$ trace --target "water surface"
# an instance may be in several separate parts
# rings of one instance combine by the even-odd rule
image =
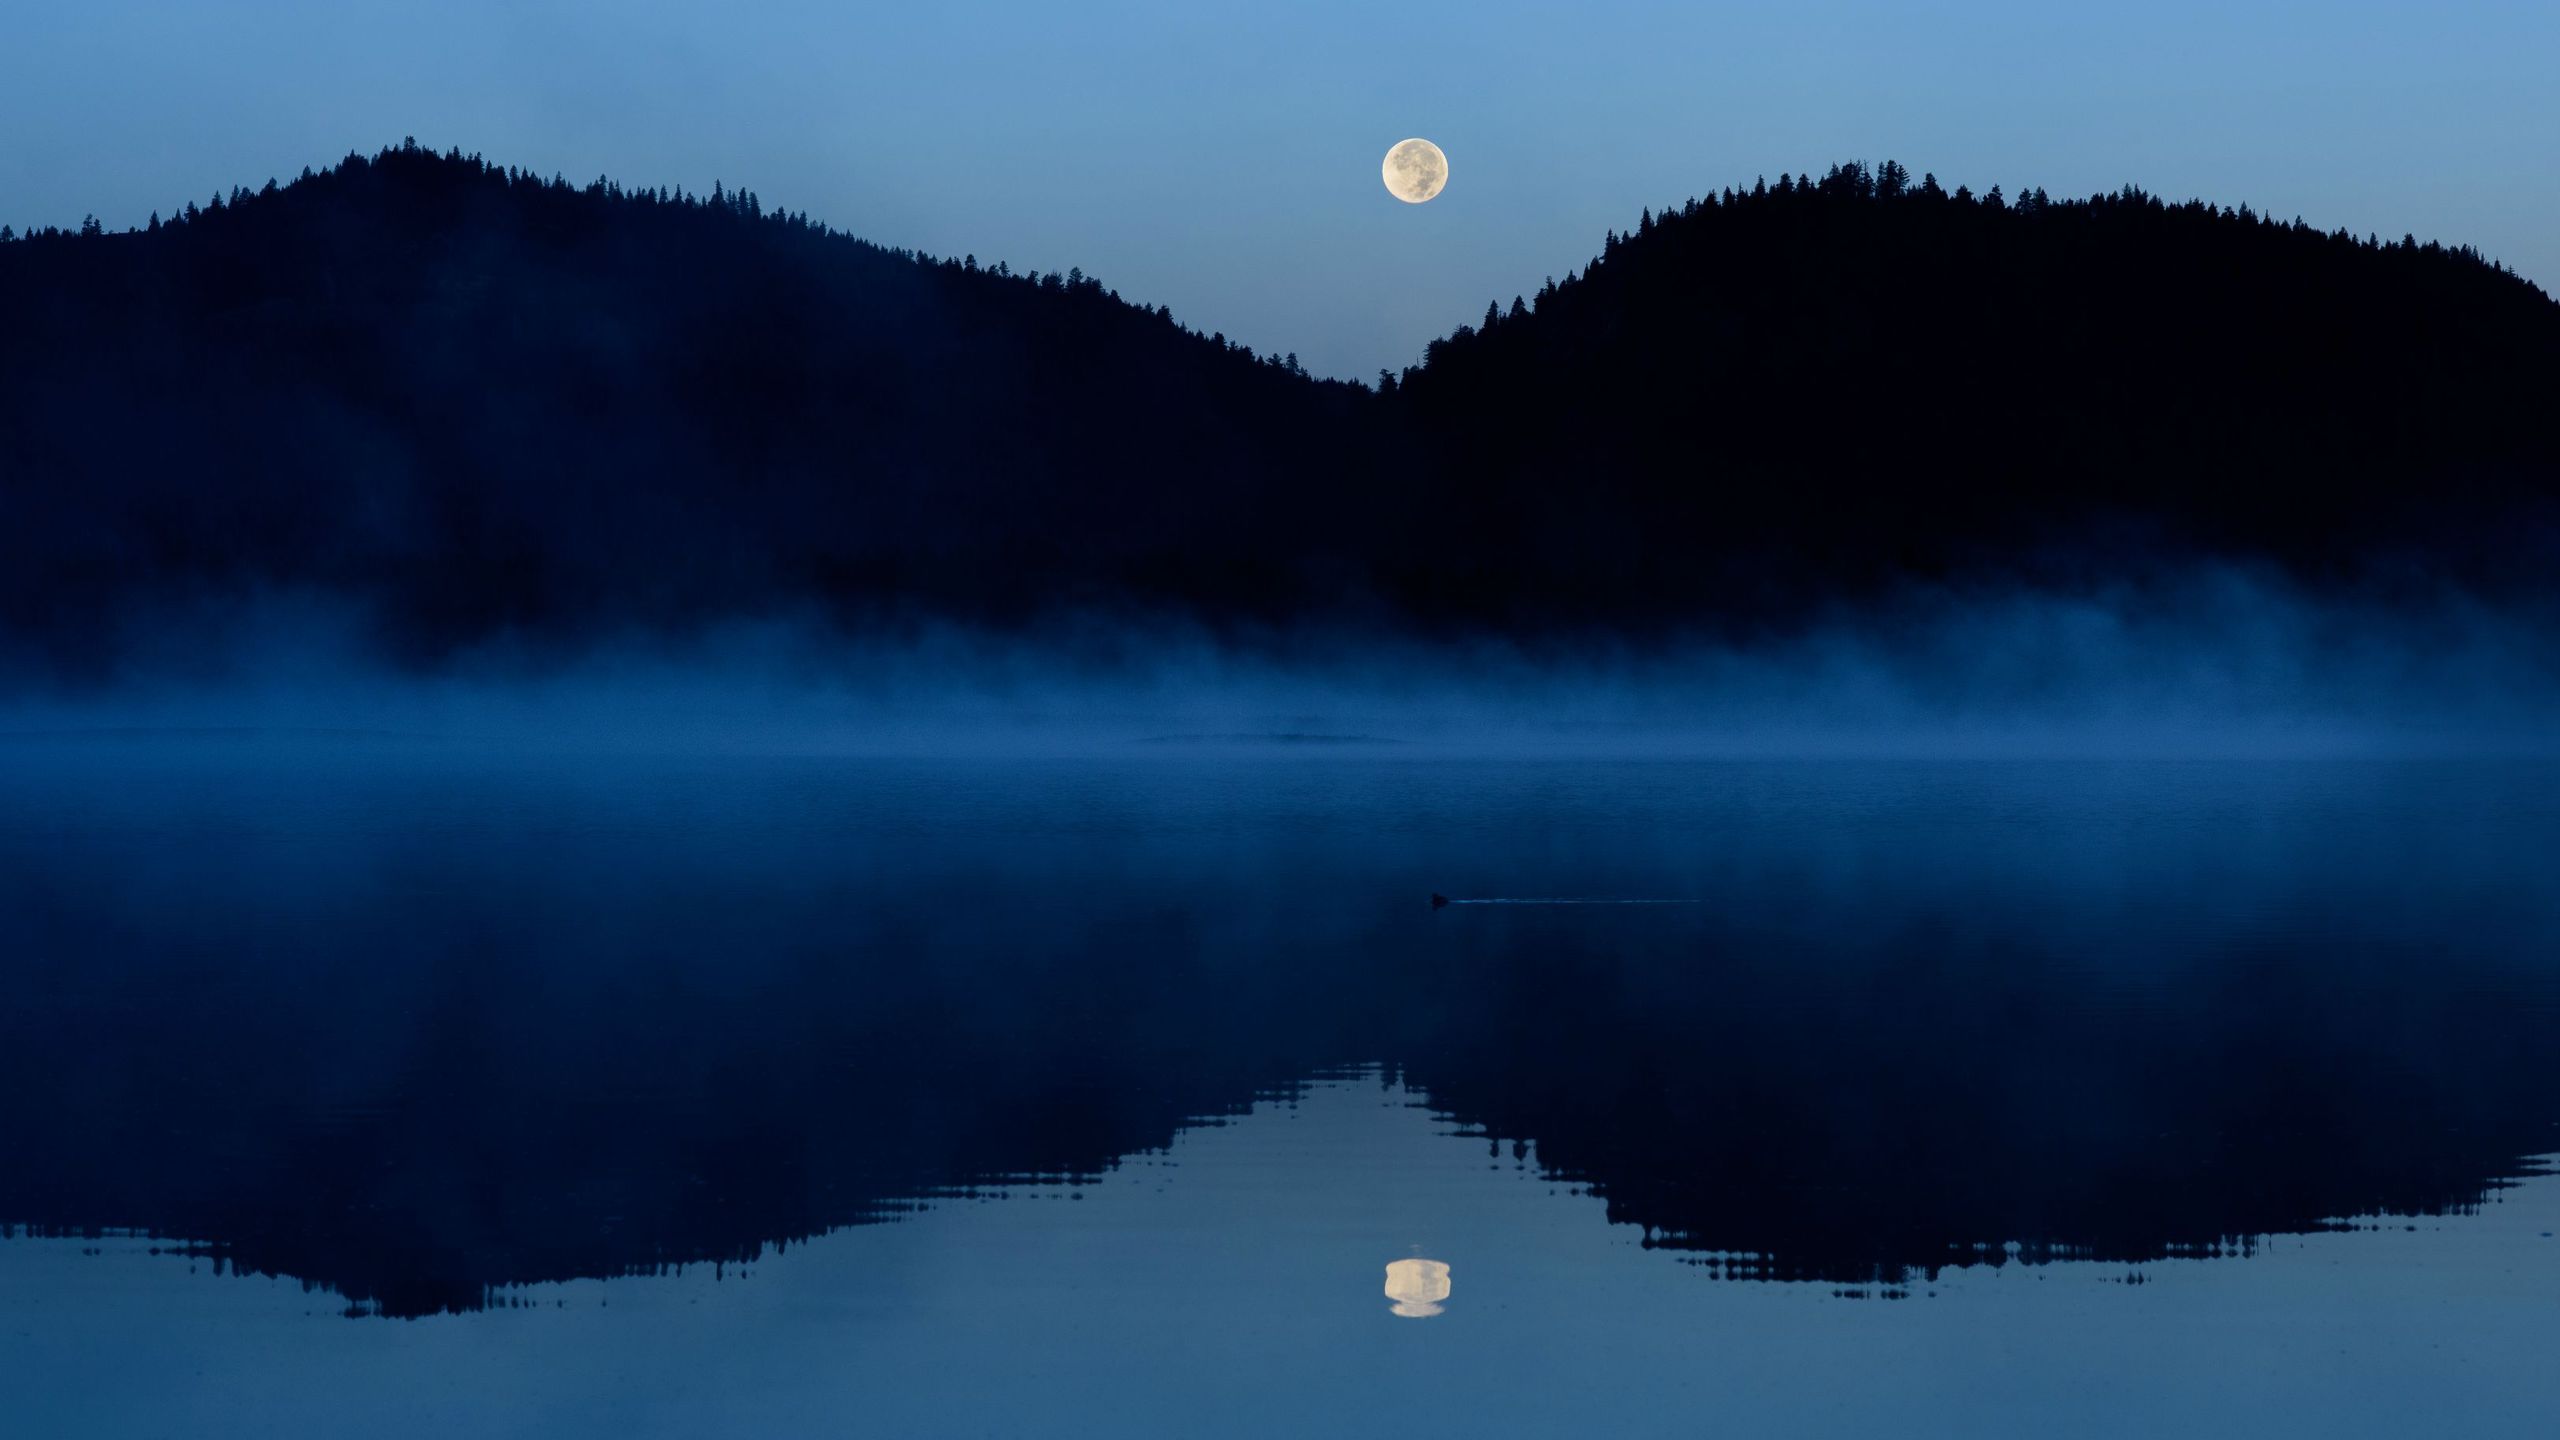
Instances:
[[[2560,1421],[2559,1339],[2560,1055],[2559,769],[2540,761],[1485,760],[1407,746],[1193,743],[1041,760],[621,754],[372,736],[24,736],[0,745],[0,1224],[0,1386],[38,1434],[512,1433],[1289,1434],[1383,1423],[1409,1433],[1853,1433],[1918,1412],[1965,1433],[2473,1433]]]

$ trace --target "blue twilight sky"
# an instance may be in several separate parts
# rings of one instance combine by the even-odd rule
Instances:
[[[1079,265],[1132,299],[1170,304],[1180,319],[1340,375],[1411,362],[1429,338],[1589,259],[1604,231],[1691,193],[1850,158],[1898,158],[1947,182],[2082,194],[2126,182],[2366,231],[2474,243],[2549,288],[2560,288],[2560,4],[2552,0],[2148,0],[2144,4],[2009,0],[1573,0],[1102,1],[628,0],[15,0],[0,9],[0,222],[138,224],[148,212],[412,135],[543,171],[707,190],[715,178],[880,242],[1046,269]],[[1418,133],[1447,149],[1453,178],[1437,202],[1410,208],[1383,191],[1377,163],[1392,141]]]

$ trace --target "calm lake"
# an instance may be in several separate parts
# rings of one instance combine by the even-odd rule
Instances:
[[[1457,757],[1426,745],[1206,742],[999,760],[728,752],[630,754],[377,736],[131,733],[0,737],[0,1429],[13,1436],[882,1435],[2475,1435],[2560,1429],[2560,771],[2551,760],[1585,760]]]

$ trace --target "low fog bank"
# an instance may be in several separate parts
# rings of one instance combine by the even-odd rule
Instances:
[[[2319,597],[2257,573],[2216,569],[2097,593],[1909,591],[1893,603],[1756,636],[1660,642],[1388,638],[1341,629],[1219,636],[1182,623],[1087,617],[1011,634],[922,625],[857,633],[791,615],[559,652],[493,644],[422,669],[379,660],[364,617],[324,597],[272,596],[155,619],[112,674],[73,684],[24,666],[0,675],[0,732],[16,740],[153,736],[400,739],[576,749],[918,754],[1493,753],[1756,755],[2240,755],[2541,751],[2560,733],[2560,634],[2549,615],[2491,608],[2457,594]]]

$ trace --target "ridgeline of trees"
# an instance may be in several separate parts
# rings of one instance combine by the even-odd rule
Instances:
[[[1176,603],[1235,618],[1335,585],[1320,557],[1340,518],[1311,503],[1374,407],[1365,391],[1179,328],[1167,312],[1124,302],[1081,273],[1035,275],[869,245],[717,186],[709,198],[541,178],[406,145],[257,192],[237,191],[134,234],[46,233],[0,246],[0,499],[0,627],[76,663],[151,605],[275,585],[359,594],[413,656],[506,631],[536,638],[823,603],[854,617],[925,611],[1002,623],[1054,607]]]
[[[1423,593],[1459,614],[1517,611],[1513,575],[1542,576],[1538,604],[1581,617],[1783,608],[1904,576],[1967,578],[1993,571],[2049,582],[2209,552],[2277,561],[2318,582],[2421,574],[2499,588],[2546,582],[2560,546],[2550,507],[2560,496],[2560,305],[2468,249],[2358,239],[2199,202],[2168,204],[2132,188],[2080,202],[1954,190],[1888,162],[1704,196],[1608,239],[1600,259],[1438,342],[1396,388],[1416,423],[1455,464],[1443,568]]]
[[[1319,379],[1069,275],[882,249],[717,187],[711,197],[541,178],[407,145],[110,234],[97,225],[0,237],[0,629],[13,645],[79,664],[164,607],[272,587],[352,594],[414,656],[502,633],[561,637],[792,607],[863,620],[922,613],[999,624],[1094,607],[1176,611],[1217,626],[1347,617],[1442,628],[1646,630],[1762,621],[1911,580],[2074,579],[2211,552],[2267,559],[2327,582],[2416,573],[2495,589],[2547,585],[2560,480],[2560,305],[2469,250],[2367,240],[2129,190],[2080,202],[1951,191],[1888,162],[1704,196],[1615,236],[1588,269],[1494,308],[1373,389]]]

